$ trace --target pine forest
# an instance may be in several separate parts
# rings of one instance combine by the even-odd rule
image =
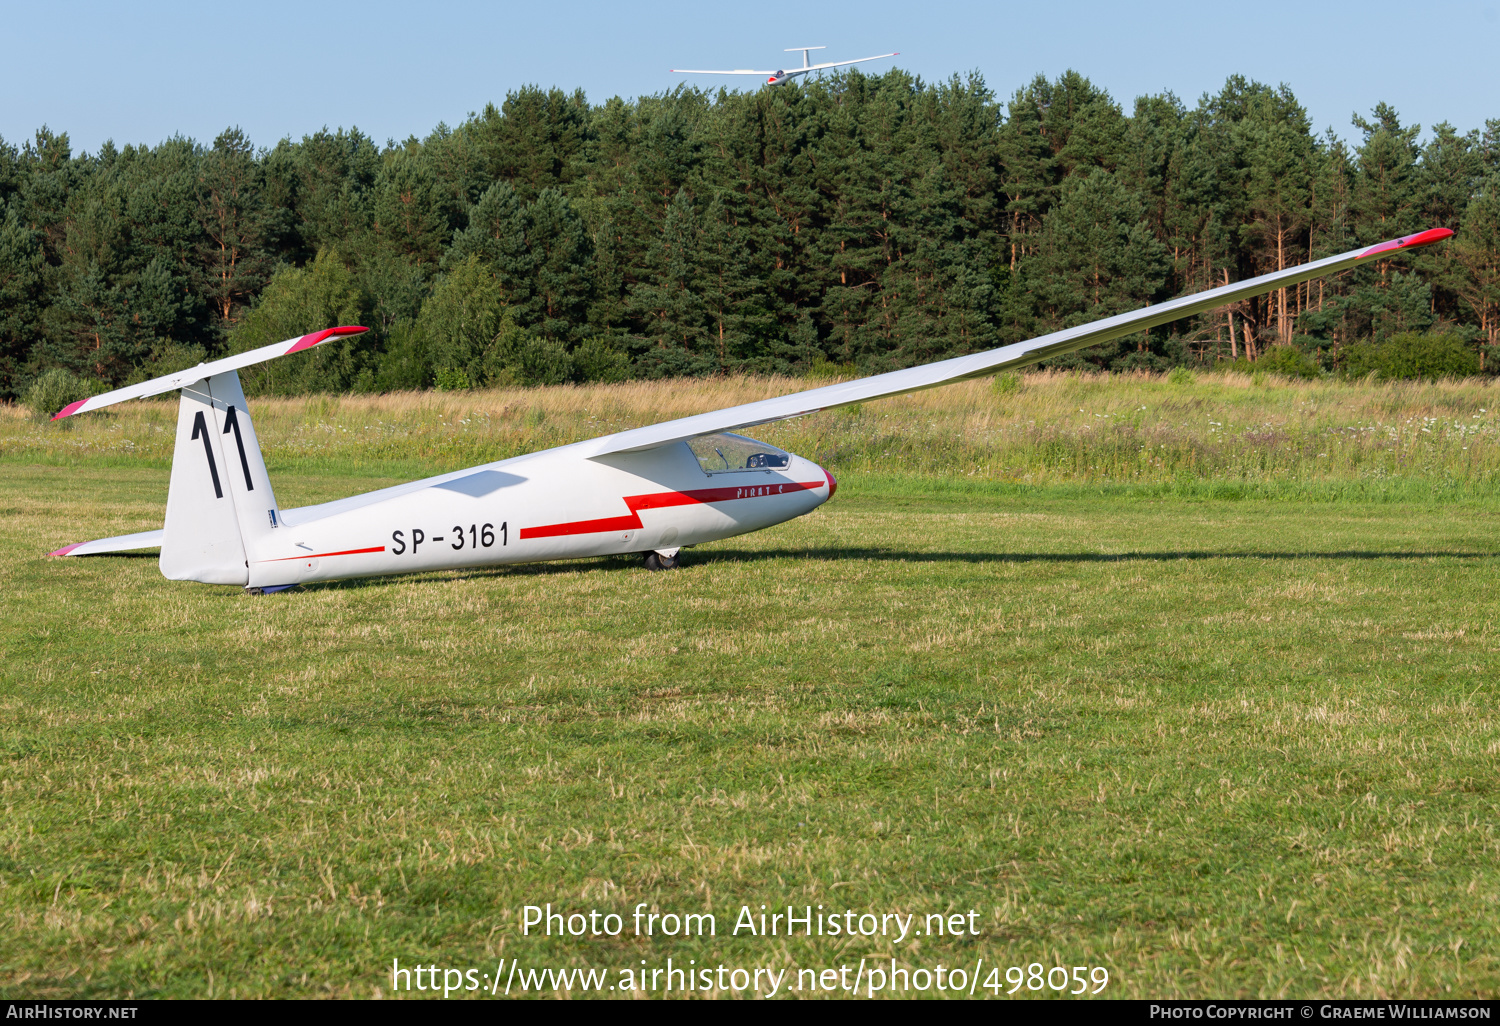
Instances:
[[[593,106],[582,93],[524,87],[458,125],[383,146],[350,127],[260,147],[235,128],[207,144],[184,138],[73,154],[68,137],[44,128],[23,144],[0,140],[0,398],[15,400],[49,373],[95,392],[339,323],[370,326],[363,337],[246,373],[246,388],[262,393],[403,390],[751,372],[868,373],[973,352],[1434,226],[1456,229],[1453,241],[1077,353],[1054,364],[1113,370],[1252,365],[1303,376],[1425,369],[1460,375],[1493,373],[1500,339],[1500,118],[1478,129],[1409,125],[1385,104],[1320,137],[1291,90],[1235,78],[1190,106],[1169,93],[1138,98],[1129,111],[1079,73],[1037,78],[1001,101],[977,75],[929,85],[897,69],[879,77],[851,73],[746,93],[689,89]]]

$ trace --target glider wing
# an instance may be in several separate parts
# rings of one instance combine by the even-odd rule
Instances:
[[[850,404],[927,389],[1030,364],[1197,314],[1286,286],[1347,269],[1369,259],[1438,242],[1454,234],[1451,229],[1437,228],[1191,295],[989,351],[936,362],[630,430],[579,443],[580,451],[591,458],[617,453],[641,451],[706,434],[736,430]]]

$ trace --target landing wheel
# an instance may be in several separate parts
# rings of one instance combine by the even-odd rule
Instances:
[[[676,555],[669,556],[654,552],[648,552],[645,557],[645,566],[648,571],[670,570],[678,567],[678,559]]]

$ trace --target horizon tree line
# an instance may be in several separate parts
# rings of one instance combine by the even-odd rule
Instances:
[[[1412,332],[1440,332],[1478,353],[1486,372],[1500,333],[1500,119],[1466,132],[1439,123],[1426,142],[1385,103],[1353,121],[1354,142],[1317,134],[1291,90],[1234,77],[1190,107],[1169,93],[1137,98],[1130,112],[1079,73],[1034,78],[1001,103],[977,74],[929,84],[898,69],[873,77],[857,70],[750,94],[690,88],[592,106],[582,93],[525,86],[453,127],[381,146],[355,129],[319,132],[262,149],[233,127],[207,145],[185,138],[74,155],[67,136],[44,128],[20,146],[0,140],[0,398],[14,398],[52,367],[110,387],[340,322],[371,326],[359,340],[247,374],[247,388],[282,392],[404,389],[850,367],[872,372],[990,348],[1432,226],[1460,233],[1444,246],[1294,287],[1049,362],[1119,370],[1263,359],[1273,346],[1292,347],[1327,368],[1338,368],[1354,347]]]

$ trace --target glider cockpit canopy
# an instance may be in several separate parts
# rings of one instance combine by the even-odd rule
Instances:
[[[734,433],[715,433],[687,439],[687,443],[705,474],[716,474],[785,468],[790,465],[790,454],[772,445]]]

